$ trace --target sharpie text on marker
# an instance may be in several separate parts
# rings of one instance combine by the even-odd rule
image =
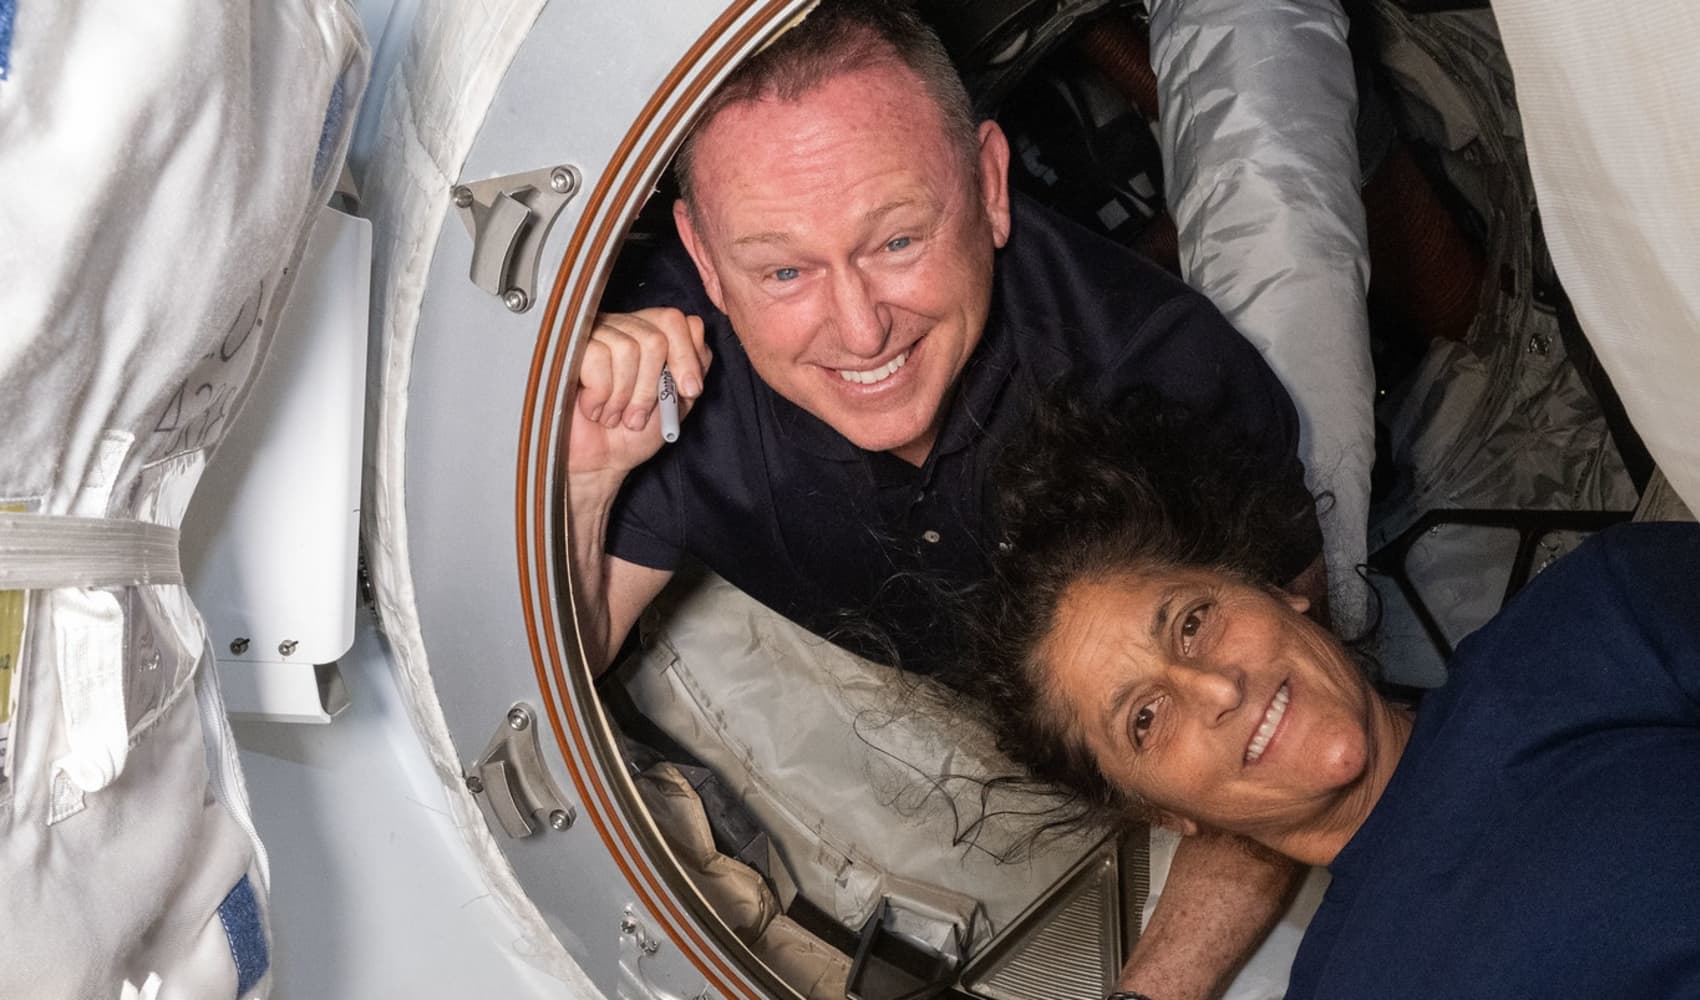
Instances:
[[[671,443],[678,441],[680,429],[679,400],[675,382],[669,370],[664,366],[659,377],[658,402],[661,424],[661,434],[664,442]]]

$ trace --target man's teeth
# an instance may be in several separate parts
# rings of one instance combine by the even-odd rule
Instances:
[[[1245,754],[1246,763],[1254,762],[1260,758],[1284,716],[1290,696],[1289,687],[1284,683],[1278,690],[1272,701]]]
[[[881,367],[866,371],[838,370],[841,377],[847,381],[865,385],[876,384],[888,378],[906,364],[908,356],[907,350]]]

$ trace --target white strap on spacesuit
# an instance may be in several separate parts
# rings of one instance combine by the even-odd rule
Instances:
[[[131,520],[0,512],[0,590],[58,590],[43,608],[57,667],[68,752],[55,762],[55,770],[70,779],[75,788],[55,787],[54,821],[80,810],[82,795],[104,789],[121,773],[128,754],[129,729],[124,698],[125,615],[118,597],[107,589],[137,585],[182,583],[176,528]]]
[[[183,580],[178,554],[178,531],[174,528],[140,521],[21,513],[0,513],[0,589],[17,590],[69,587],[102,588],[152,584],[180,584]]]

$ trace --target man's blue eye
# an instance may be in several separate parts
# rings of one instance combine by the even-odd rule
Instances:
[[[773,271],[773,276],[777,281],[786,282],[793,280],[799,276],[799,272],[797,268],[793,267],[783,267]]]
[[[910,237],[904,236],[893,239],[886,244],[887,251],[899,251],[909,246],[913,240]]]

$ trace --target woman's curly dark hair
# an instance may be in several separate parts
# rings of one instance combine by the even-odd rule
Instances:
[[[1252,583],[1278,585],[1284,581],[1282,543],[1315,522],[1315,503],[1272,474],[1258,474],[1268,462],[1227,434],[1150,393],[1136,394],[1111,411],[1088,410],[1066,392],[1053,392],[1040,404],[1029,427],[1002,452],[995,474],[993,509],[1002,534],[988,579],[967,591],[956,604],[960,655],[941,677],[992,730],[1000,750],[1031,775],[996,779],[1006,785],[1044,784],[1069,796],[1068,804],[1043,827],[1051,831],[1146,813],[1143,805],[1119,794],[1098,768],[1074,724],[1052,697],[1041,656],[1064,594],[1079,581],[1150,569],[1187,566],[1213,569]]]

